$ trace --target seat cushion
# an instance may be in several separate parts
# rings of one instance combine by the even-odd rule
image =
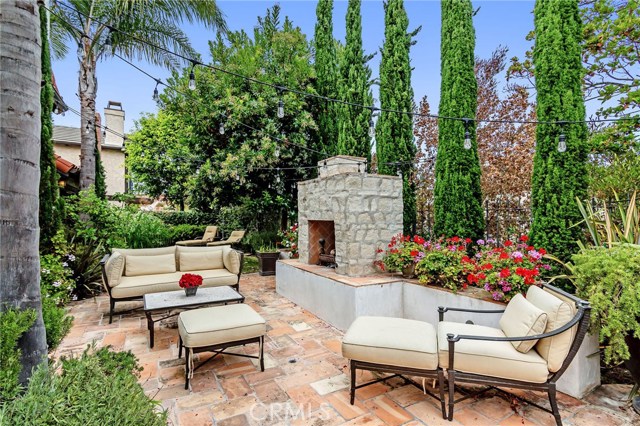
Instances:
[[[184,272],[173,272],[175,273],[128,277],[122,277],[118,286],[112,288],[112,296],[116,298],[135,297],[139,297],[145,294],[167,291],[173,291],[182,289],[177,285]],[[203,283],[202,287],[210,287],[230,285],[234,285],[238,283],[238,276],[229,272],[225,269],[219,269],[215,270],[208,270],[190,271],[189,273],[203,276]]]
[[[125,258],[126,269],[125,276],[135,276],[159,274],[171,273],[176,272],[175,254],[164,254],[162,255],[148,255],[142,256],[126,255]]]
[[[427,370],[434,370],[438,367],[437,342],[434,326],[425,322],[407,319],[387,317],[361,316],[356,319],[349,328],[344,336],[342,344],[342,353],[343,357],[354,360],[379,364],[406,367]]]
[[[454,370],[463,372],[535,383],[545,383],[549,374],[546,361],[535,351],[524,353],[518,352],[510,342],[467,340],[463,339],[455,343]],[[438,328],[439,363],[441,368],[449,368],[449,355],[447,334],[484,336],[493,337],[506,337],[500,329],[471,324],[448,322],[439,322]]]
[[[517,294],[508,304],[499,322],[501,329],[507,337],[524,337],[542,334],[544,332],[547,322],[547,316],[546,312],[538,308],[525,299],[521,294]],[[526,353],[534,347],[538,340],[511,341],[511,343],[519,352]]]
[[[221,250],[197,252],[186,252],[180,254],[180,271],[185,272],[189,271],[213,269],[224,269],[223,254]]]
[[[576,313],[576,308],[574,303],[568,299],[563,299],[561,295],[544,290],[536,286],[531,286],[527,293],[527,300],[531,303],[547,313],[548,320],[545,328],[545,332],[550,332],[564,325],[572,319]],[[535,347],[539,354],[547,361],[550,372],[555,372],[560,369],[564,360],[568,354],[574,339],[577,332],[577,325],[558,335],[540,340]]]
[[[178,321],[179,332],[185,347],[202,347],[258,337],[266,334],[266,321],[247,304],[235,304],[233,305],[220,306],[191,310],[180,313]]]

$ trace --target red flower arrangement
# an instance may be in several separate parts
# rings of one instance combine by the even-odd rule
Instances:
[[[182,288],[193,288],[202,285],[203,281],[203,277],[199,275],[186,273],[187,274],[183,274],[179,281],[179,286]]]

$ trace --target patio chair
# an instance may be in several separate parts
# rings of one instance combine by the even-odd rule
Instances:
[[[563,426],[556,399],[556,383],[572,361],[583,341],[589,325],[590,309],[589,303],[550,285],[530,286],[526,299],[520,295],[513,298],[504,310],[478,310],[444,307],[439,307],[438,344],[440,367],[447,371],[448,391],[448,421],[454,418],[454,404],[492,388],[503,387],[539,391],[544,391],[548,394],[550,409],[526,400],[526,402],[553,415],[558,426]],[[467,323],[444,322],[444,314],[449,311],[492,313],[502,313],[500,329]],[[473,393],[468,393],[455,400],[455,388],[459,382],[489,386]]]
[[[207,226],[202,238],[200,239],[188,240],[180,241],[176,242],[176,245],[183,246],[206,246],[208,242],[213,242],[217,234],[218,226]]]
[[[234,230],[229,236],[226,240],[224,240],[212,242],[207,243],[207,246],[212,246],[231,245],[237,243],[241,241],[245,234],[245,230]]]

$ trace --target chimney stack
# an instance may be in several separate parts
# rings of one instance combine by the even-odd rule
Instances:
[[[104,111],[105,125],[108,129],[106,132],[106,136],[103,142],[104,145],[119,147],[124,147],[124,139],[120,135],[124,135],[124,125],[125,113],[120,102],[110,101]],[[114,133],[110,132],[109,130],[113,131]]]

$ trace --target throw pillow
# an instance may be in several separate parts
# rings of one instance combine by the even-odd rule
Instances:
[[[507,337],[526,337],[544,333],[547,322],[547,314],[542,310],[538,308],[528,301],[519,293],[509,302],[499,322],[502,330]],[[515,341],[511,342],[515,349],[522,353],[526,353],[534,347],[538,340],[527,340],[525,341]]]

